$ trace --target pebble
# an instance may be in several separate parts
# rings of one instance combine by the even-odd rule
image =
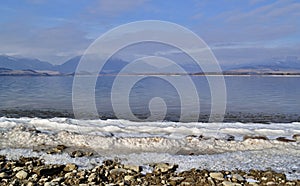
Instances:
[[[297,141],[300,141],[300,134],[295,134],[291,137]]]
[[[241,186],[241,184],[235,183],[228,181],[224,181],[222,182],[223,186]]]
[[[23,167],[15,167],[13,170],[13,172],[20,172],[18,171],[23,170]]]
[[[4,178],[8,176],[6,172],[1,172],[0,174],[0,178]]]
[[[34,183],[32,182],[28,182],[26,186],[34,186]]]
[[[92,182],[96,180],[96,176],[97,177],[95,173],[92,173],[88,178],[88,182]]]
[[[134,176],[130,176],[128,175],[124,177],[125,182],[126,181],[129,181],[134,179]]]
[[[142,171],[142,170],[141,166],[131,165],[124,165],[124,169],[128,169],[134,171],[138,173],[138,172]]]
[[[237,174],[233,174],[232,177],[233,180],[236,180],[241,182],[245,180],[241,175]]]
[[[16,177],[19,179],[26,179],[28,175],[28,173],[22,170],[20,171],[16,174]]]
[[[267,182],[266,185],[269,186],[276,186],[278,185],[274,182]]]
[[[221,181],[225,180],[224,179],[224,175],[220,172],[213,172],[209,174],[211,178]]]
[[[66,164],[66,165],[63,170],[63,171],[68,172],[75,170],[77,170],[78,166],[77,168],[77,165],[73,164]]]
[[[160,172],[165,173],[169,171],[171,171],[177,168],[179,166],[177,165],[170,165],[166,163],[159,163],[154,166],[154,167],[156,171]]]
[[[247,173],[242,171],[216,171],[212,172],[205,170],[192,169],[187,171],[180,172],[176,172],[177,165],[165,163],[159,163],[148,166],[153,167],[153,172],[148,172],[144,175],[142,172],[142,167],[134,165],[123,165],[117,160],[105,160],[102,164],[98,165],[93,168],[84,170],[78,170],[78,166],[74,164],[58,165],[45,165],[43,161],[35,158],[20,158],[20,160],[12,161],[6,160],[6,158],[0,156],[0,179],[0,185],[21,185],[25,186],[42,185],[48,186],[57,185],[79,185],[83,186],[94,185],[117,185],[121,186],[134,185],[168,185],[172,186],[179,185],[185,185],[189,186],[194,185],[237,186],[245,185],[250,186],[266,185],[270,186],[277,185],[283,185],[294,186],[299,185],[300,180],[288,181],[285,176],[286,175],[269,170],[267,171],[251,170]]]

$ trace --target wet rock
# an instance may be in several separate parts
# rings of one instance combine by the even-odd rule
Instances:
[[[296,142],[296,140],[292,139],[294,140],[290,139],[288,139],[284,137],[280,137],[276,138],[277,141],[286,142]]]
[[[90,151],[86,152],[85,151],[84,156],[90,157],[91,156],[93,156],[93,152],[88,152]]]
[[[291,137],[297,141],[300,141],[300,134],[295,134]]]
[[[265,140],[270,140],[265,136],[261,136],[249,135],[245,135],[243,138],[244,141],[248,139],[252,139]]]
[[[42,166],[35,169],[32,171],[34,172],[39,176],[51,176],[60,172],[63,171],[64,167],[63,165],[50,165],[48,166]]]
[[[113,160],[104,160],[103,162],[104,166],[110,167],[111,166],[115,163],[114,162]]]
[[[55,154],[62,153],[64,149],[68,148],[67,147],[63,145],[56,145],[58,146],[54,147],[47,151],[48,154]]]
[[[79,157],[83,157],[84,155],[84,153],[83,152],[78,150],[79,151],[74,151],[70,153],[70,155],[72,158]]]
[[[234,141],[235,139],[236,138],[232,135],[226,135],[225,140],[228,141]]]

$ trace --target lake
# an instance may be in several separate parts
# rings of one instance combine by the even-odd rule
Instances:
[[[243,114],[243,118],[257,118],[262,117],[266,120],[270,117],[276,116],[277,120],[281,117],[292,120],[297,120],[300,110],[300,77],[292,76],[225,76],[226,89],[227,93],[226,108],[226,118],[234,118]],[[45,110],[63,112],[72,112],[72,89],[73,77],[69,76],[32,77],[30,76],[2,76],[0,79],[0,110]],[[166,119],[175,121],[179,119],[181,106],[180,97],[175,87],[166,81],[156,77],[144,77],[131,88],[129,99],[131,112],[140,118],[146,118],[150,116],[149,107],[149,101],[154,97],[159,97],[164,100],[168,109]],[[114,113],[111,102],[111,92],[112,84],[115,80],[115,76],[99,76],[95,90],[95,97],[97,109],[101,116],[112,117]],[[208,84],[205,76],[193,76],[192,79],[199,95],[200,113],[206,115],[210,112],[211,106],[211,96]],[[116,107],[122,107],[122,100],[120,100]],[[126,115],[127,109],[122,114]],[[129,78],[124,75],[123,79]],[[122,94],[122,91],[116,94]],[[274,118],[270,120],[274,121]]]

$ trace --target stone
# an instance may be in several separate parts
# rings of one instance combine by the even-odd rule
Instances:
[[[232,177],[233,180],[236,180],[242,182],[245,180],[241,175],[237,174],[233,174]]]
[[[113,165],[114,163],[114,161],[112,160],[105,160],[104,159],[103,164],[108,167]]]
[[[291,140],[293,139],[288,139],[284,137],[280,137],[276,138],[277,141],[286,142],[296,142],[296,140],[295,139]]]
[[[154,168],[156,171],[160,172],[165,173],[169,171],[175,171],[177,169],[178,165],[170,165],[167,163],[159,163],[155,165]]]
[[[88,182],[91,182],[95,181],[97,177],[95,173],[91,173],[93,174],[90,174],[88,178]]]
[[[44,186],[54,186],[58,184],[51,182],[50,182],[46,182],[45,181]]]
[[[110,170],[110,174],[116,174],[125,173],[128,171],[126,169],[118,168],[116,169],[114,169]]]
[[[184,181],[185,182],[181,182],[180,186],[188,186],[193,185],[191,183]]]
[[[69,172],[65,174],[64,177],[64,178],[68,179],[66,178],[71,178],[75,175],[73,174],[75,173]]]
[[[295,186],[296,184],[297,183],[290,182],[286,182],[286,184],[284,185],[291,186]]]
[[[179,182],[184,180],[186,178],[182,177],[170,177],[169,180],[172,181]]]
[[[134,179],[134,176],[126,175],[124,178],[125,181],[129,181]]]
[[[243,138],[244,141],[248,139],[252,139],[263,140],[270,140],[265,136],[261,136],[249,135],[245,135]]]
[[[85,151],[84,156],[90,157],[91,156],[93,156],[93,152],[88,152],[90,151],[86,152]]]
[[[212,178],[213,177],[208,177],[207,180],[210,184],[210,185],[215,186],[216,185]]]
[[[63,150],[67,148],[65,145],[57,145],[57,147],[55,148],[62,150]]]
[[[58,178],[54,178],[51,182],[60,182],[64,179],[61,177],[56,177]]]
[[[99,166],[94,167],[91,172],[96,172],[101,169],[101,166],[97,165]]]
[[[131,165],[124,165],[124,169],[132,170],[133,171],[137,173],[141,171],[142,170],[141,166]]]
[[[227,140],[225,141],[234,141],[235,139],[236,138],[232,135],[226,135],[225,139]]]
[[[2,155],[0,155],[0,160],[1,162],[6,160],[6,157]]]
[[[33,174],[30,178],[29,176],[29,180],[35,182],[38,180],[38,175],[37,174]]]
[[[63,171],[68,172],[75,170],[77,170],[78,166],[77,168],[77,165],[73,164],[66,164],[63,170]]]
[[[266,185],[269,186],[276,186],[278,185],[274,182],[267,182]]]
[[[84,153],[80,151],[74,151],[73,152],[72,151],[70,155],[72,158],[79,157],[83,157],[84,155]]]
[[[19,179],[26,179],[28,175],[28,173],[22,170],[20,171],[16,174],[16,177]]]
[[[41,183],[44,183],[48,181],[50,179],[46,178],[42,178],[38,181]]]
[[[223,186],[239,186],[242,184],[235,183],[228,181],[224,181],[222,182]]]
[[[40,176],[51,176],[60,172],[64,169],[64,166],[62,165],[53,165],[49,166],[42,166],[34,169],[33,172]]]
[[[13,170],[13,172],[18,172],[24,169],[23,167],[15,167]]]
[[[223,181],[224,179],[224,175],[220,172],[213,172],[209,174],[211,178],[215,179],[216,180]]]
[[[29,181],[26,186],[34,186],[34,183],[30,181]]]
[[[300,141],[300,134],[294,134],[292,137],[294,140],[299,141]]]
[[[8,176],[6,172],[1,172],[0,174],[0,178],[6,178]]]

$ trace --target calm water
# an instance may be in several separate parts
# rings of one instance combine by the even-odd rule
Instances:
[[[225,77],[227,92],[227,105],[226,112],[253,113],[282,114],[294,114],[298,115],[300,112],[300,77],[260,77],[256,76],[250,77],[235,77]],[[72,87],[73,77],[0,77],[0,110],[18,109],[31,110],[43,110],[72,111]],[[174,116],[180,112],[180,98],[178,93],[174,87],[167,82],[158,78],[148,77],[135,84],[130,93],[130,106],[134,114],[149,115],[148,103],[154,97],[160,97],[164,100],[168,108],[168,113]],[[96,89],[96,98],[97,108],[100,113],[112,114],[113,110],[111,104],[111,87],[114,77],[108,76],[98,78]],[[201,76],[193,77],[199,95],[201,112],[206,113],[210,112],[211,99],[209,87],[206,78]]]

